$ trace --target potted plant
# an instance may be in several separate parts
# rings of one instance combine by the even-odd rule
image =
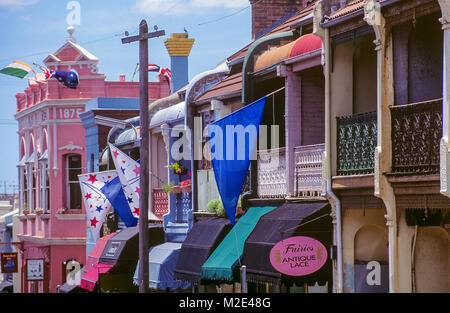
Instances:
[[[181,192],[184,193],[188,193],[192,192],[192,179],[188,179],[183,181],[180,183],[181,188]]]
[[[222,217],[226,217],[226,213],[222,202],[223,201],[215,199],[217,200],[212,200],[207,204],[207,208],[208,212],[215,213],[217,216]]]
[[[179,163],[177,162],[175,162],[168,165],[168,168],[173,170],[174,174],[180,175],[186,175],[188,171],[188,169],[184,167]]]
[[[172,182],[165,184],[162,186],[163,191],[166,193],[170,194],[172,192],[174,185],[174,183]]]
[[[68,209],[66,208],[61,208],[57,210],[56,214],[64,214],[68,213]]]
[[[26,215],[28,215],[30,212],[28,208],[26,206],[23,210],[23,214]]]
[[[43,213],[43,209],[39,207],[35,209],[35,213],[38,215],[44,214]]]

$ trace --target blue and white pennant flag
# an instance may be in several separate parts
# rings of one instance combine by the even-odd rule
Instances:
[[[139,216],[139,206],[140,184],[140,164],[110,143],[108,143],[114,164],[120,180],[122,184],[123,189],[128,200],[131,211],[136,218],[140,217]],[[148,218],[152,220],[161,220],[149,210],[148,214]]]

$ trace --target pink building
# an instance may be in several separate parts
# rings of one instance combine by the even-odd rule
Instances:
[[[43,61],[47,67],[53,70],[76,70],[80,77],[80,84],[75,90],[64,87],[55,78],[43,84],[30,79],[28,88],[22,93],[17,94],[17,112],[15,116],[19,124],[19,149],[20,161],[18,165],[19,181],[21,231],[18,237],[22,243],[22,292],[56,292],[56,285],[61,285],[66,281],[65,264],[69,261],[73,260],[83,265],[86,261],[86,213],[81,196],[77,175],[86,172],[86,153],[85,132],[78,114],[85,111],[85,105],[89,100],[99,97],[122,97],[135,98],[139,97],[139,82],[127,82],[123,76],[116,82],[105,81],[105,74],[98,73],[98,65],[99,59],[76,43],[72,29],[66,43]],[[170,92],[167,81],[149,82],[149,99],[157,99],[168,96]]]

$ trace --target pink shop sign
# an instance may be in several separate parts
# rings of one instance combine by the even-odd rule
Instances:
[[[321,268],[326,262],[328,254],[327,255],[327,250],[321,242],[311,237],[297,236],[285,239],[277,243],[272,249],[270,253],[270,261],[273,267],[278,271],[286,275],[293,276],[304,276],[315,272]]]

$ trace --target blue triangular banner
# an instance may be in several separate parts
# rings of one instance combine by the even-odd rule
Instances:
[[[137,225],[138,219],[134,217],[131,211],[127,198],[126,198],[123,190],[122,185],[118,176],[110,181],[105,183],[105,185],[100,189],[112,205],[119,215],[120,217],[127,227],[133,227]]]
[[[220,195],[227,215],[233,226],[235,222],[236,206],[245,181],[250,164],[252,155],[255,151],[258,139],[260,125],[266,101],[266,96],[248,105],[213,123],[208,126],[213,168],[218,189]]]

